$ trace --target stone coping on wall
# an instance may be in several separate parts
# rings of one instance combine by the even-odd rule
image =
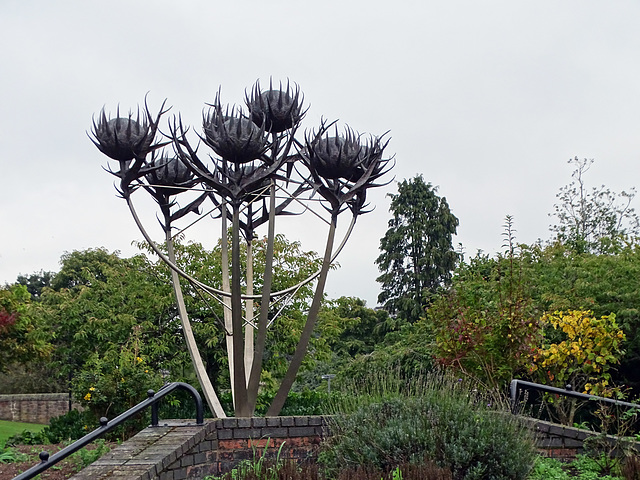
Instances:
[[[0,402],[5,401],[35,400],[63,400],[68,401],[69,395],[68,393],[30,393],[28,394],[0,394]]]
[[[325,423],[323,417],[277,417],[231,418],[206,420],[203,425],[196,425],[194,421],[182,420],[161,421],[158,427],[148,427],[74,476],[73,480],[99,480],[109,478],[124,478],[134,480],[167,480],[200,479],[207,475],[219,475],[228,471],[243,460],[251,459],[256,451],[260,456],[268,446],[267,456],[274,456],[279,453],[281,458],[288,458],[302,461],[315,456],[323,435]]]

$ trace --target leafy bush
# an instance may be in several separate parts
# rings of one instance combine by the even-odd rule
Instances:
[[[87,411],[81,412],[77,410],[72,410],[66,414],[58,417],[50,419],[50,424],[42,430],[46,435],[50,443],[57,443],[70,440],[75,440],[85,435],[98,426],[91,414]]]
[[[431,333],[434,357],[439,364],[473,377],[493,389],[505,388],[513,378],[520,377],[530,369],[532,355],[540,344],[542,333],[539,317],[539,305],[532,301],[531,292],[532,283],[523,256],[522,247],[515,242],[513,217],[507,216],[504,235],[506,251],[493,258],[480,252],[468,261],[460,262],[454,275],[452,287],[442,291],[434,297],[425,319],[421,320],[427,332]]]
[[[602,396],[607,389],[611,376],[609,371],[613,365],[619,363],[619,357],[623,354],[622,345],[626,335],[618,328],[614,313],[596,318],[589,310],[569,310],[545,314],[542,320],[547,325],[548,337],[557,337],[556,341],[547,341],[544,347],[537,351],[535,369],[540,369],[543,375],[542,380],[551,383],[555,381],[562,386],[570,383],[575,390]]]
[[[12,436],[7,439],[6,444],[7,446],[24,445],[33,445],[46,444],[50,443],[47,437],[43,435],[42,431],[38,432],[32,432],[25,430],[18,434]]]
[[[326,403],[330,397],[329,393],[310,390],[306,390],[301,392],[290,392],[280,414],[284,416],[293,416],[298,415],[302,416],[311,415],[321,415],[325,413],[325,409]]]
[[[451,378],[439,373],[431,373],[406,384],[391,377],[380,377],[333,404],[334,414],[330,426],[331,434],[327,441],[327,447],[320,460],[333,471],[360,466],[373,467],[386,471],[404,463],[422,463],[425,459],[434,461],[438,466],[450,469],[455,479],[524,479],[534,464],[535,450],[531,434],[513,417],[500,408],[495,408],[496,400],[487,398],[472,390],[464,381]]]
[[[537,457],[534,467],[527,480],[569,480],[569,474],[564,471],[562,463],[556,459],[550,458]]]
[[[91,411],[96,419],[104,416],[112,418],[125,411],[147,398],[147,390],[151,388],[156,390],[162,386],[162,380],[160,376],[148,362],[147,358],[141,352],[143,342],[141,329],[135,326],[127,344],[110,350],[103,354],[94,353],[89,356],[82,369],[75,377],[73,384],[73,393],[76,399],[87,409]]]
[[[379,375],[392,370],[404,378],[413,378],[434,364],[431,327],[424,321],[419,321],[414,324],[406,324],[402,325],[400,320],[395,324],[391,319],[388,325],[381,325],[381,328],[388,328],[393,331],[387,332],[383,343],[379,343],[371,353],[357,356],[354,360],[346,363],[336,371],[337,375],[332,382],[332,389],[338,390],[344,384],[348,385],[354,381],[365,381],[373,375]]]

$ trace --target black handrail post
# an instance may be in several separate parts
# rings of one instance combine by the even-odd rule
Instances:
[[[200,425],[204,424],[204,410],[203,401],[200,395],[196,389],[192,386],[188,384],[182,384],[191,394],[193,398],[196,405],[196,424]]]
[[[510,395],[511,413],[513,414],[517,414],[517,402],[518,382],[520,382],[516,379],[513,379],[510,384]]]
[[[158,414],[159,406],[159,402],[154,402],[151,406],[151,426],[155,426],[154,427],[158,426],[159,422],[159,412]],[[147,395],[149,399],[153,398],[155,395],[155,391],[151,389],[147,391]]]
[[[158,403],[162,398],[176,389],[180,389],[187,390],[191,395],[196,405],[196,422],[199,426],[204,424],[204,410],[202,398],[196,389],[192,386],[188,384],[180,382],[175,382],[164,385],[156,394],[152,389],[147,392],[148,398],[116,417],[110,421],[105,417],[100,417],[100,426],[88,434],[51,456],[46,452],[42,452],[40,455],[41,462],[14,478],[13,480],[27,480],[32,478],[54,465],[58,462],[95,440],[141,411],[149,407],[152,407],[152,425],[155,421],[154,427],[158,425]]]

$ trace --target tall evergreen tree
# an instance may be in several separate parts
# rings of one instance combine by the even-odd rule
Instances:
[[[405,180],[398,184],[398,194],[389,194],[392,200],[390,210],[393,216],[388,223],[389,228],[380,242],[381,253],[375,262],[382,273],[377,279],[383,289],[377,299],[391,315],[397,315],[400,319],[413,322],[419,318],[428,302],[429,297],[442,285],[449,282],[458,257],[452,246],[452,237],[456,232],[459,221],[451,212],[445,198],[436,195],[437,188],[425,182],[421,175],[409,180]]]

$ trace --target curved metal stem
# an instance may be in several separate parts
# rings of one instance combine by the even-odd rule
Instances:
[[[210,379],[207,374],[195,340],[189,319],[180,285],[180,278],[174,270],[171,270],[171,278],[185,341],[187,345],[198,380],[203,389],[203,393],[212,412],[217,418],[225,418],[226,415],[217,396]],[[166,230],[166,244],[169,258],[175,263],[175,254],[173,242],[171,238],[170,227],[167,221]]]
[[[241,292],[241,282],[239,224],[239,203],[232,203],[232,233],[231,266],[231,301],[233,356],[233,360],[235,372],[232,380],[234,384],[235,392],[235,412],[237,417],[247,417],[251,415],[248,402],[246,377],[244,360],[243,318]]]
[[[235,368],[233,352],[234,352],[231,298],[229,295],[224,295],[221,301],[223,305],[223,315],[226,333],[225,338],[227,350],[227,355],[231,385],[232,398],[235,412],[236,405],[235,386],[233,381]],[[228,248],[227,204],[224,202],[220,205],[221,211],[221,265],[222,287],[223,291],[231,293],[230,282]]]
[[[244,353],[245,373],[247,377],[247,388],[249,385],[249,378],[254,358],[254,324],[251,320],[254,314],[254,301],[251,297],[253,296],[254,279],[253,270],[253,239],[248,239],[246,243],[246,293],[248,298],[245,301],[244,341]]]
[[[289,392],[295,380],[295,378],[304,358],[316,321],[320,308],[323,297],[327,275],[331,265],[333,256],[332,253],[335,235],[337,220],[337,213],[333,213],[332,219],[327,237],[326,247],[323,261],[311,306],[308,313],[306,322],[302,332],[293,357],[276,395],[272,403],[267,412],[267,416],[277,416],[283,407]]]
[[[270,191],[270,207],[269,216],[267,250],[265,260],[265,272],[263,281],[262,298],[260,306],[260,312],[258,324],[258,332],[252,366],[249,377],[248,388],[248,395],[251,411],[254,412],[259,388],[259,381],[261,375],[268,323],[269,304],[273,273],[272,267],[273,263],[275,234],[275,185],[272,180]]]

